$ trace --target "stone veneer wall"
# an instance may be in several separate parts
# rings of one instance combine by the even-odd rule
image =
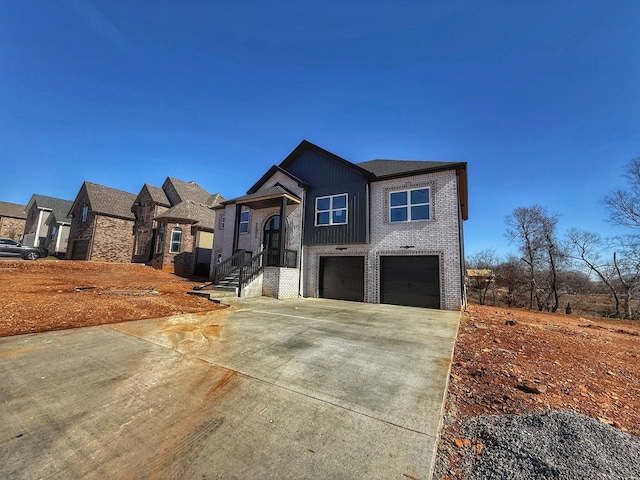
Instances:
[[[96,214],[95,219],[96,225],[89,260],[110,262],[117,263],[130,263],[134,238],[132,232],[134,222],[130,220],[115,218]]]
[[[25,228],[26,220],[9,217],[0,217],[0,237],[10,238],[16,241],[21,241]]]

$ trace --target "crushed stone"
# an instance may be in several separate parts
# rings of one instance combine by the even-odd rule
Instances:
[[[463,477],[474,480],[508,479],[519,480],[556,479],[571,480],[640,479],[640,438],[603,423],[598,420],[574,412],[550,410],[546,413],[525,415],[484,415],[467,419],[463,426],[466,436],[476,444],[483,445],[479,455],[466,455],[462,461]]]

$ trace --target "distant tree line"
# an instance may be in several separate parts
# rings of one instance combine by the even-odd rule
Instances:
[[[569,313],[577,307],[584,313],[627,319],[640,319],[640,157],[631,161],[626,170],[626,188],[611,191],[604,199],[612,224],[629,227],[629,234],[609,237],[583,230],[571,229],[562,238],[557,233],[558,216],[539,205],[516,208],[505,220],[507,228],[506,235],[517,247],[518,255],[510,254],[505,258],[499,258],[493,250],[484,250],[467,258],[467,268],[479,273],[468,284],[468,294],[472,302],[555,312],[560,310]]]

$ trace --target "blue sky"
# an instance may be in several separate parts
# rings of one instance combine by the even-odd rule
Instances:
[[[304,138],[354,163],[379,158],[468,162],[470,219],[464,224],[467,255],[489,248],[502,255],[516,249],[506,241],[504,218],[517,207],[539,204],[560,215],[560,230],[576,227],[606,234],[613,231],[601,201],[607,191],[623,184],[622,174],[627,163],[640,152],[640,1],[591,1],[376,1],[272,2],[70,0],[0,1],[0,200],[26,204],[33,192],[72,200],[85,180],[137,193],[145,182],[160,186],[167,176],[196,181],[209,191],[230,198],[242,194],[272,165],[281,162]]]

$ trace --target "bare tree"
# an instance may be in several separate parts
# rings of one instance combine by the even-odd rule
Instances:
[[[497,287],[502,293],[502,300],[506,303],[508,307],[519,307],[526,306],[529,286],[528,273],[523,263],[519,257],[511,254],[506,260],[498,265],[495,270],[495,282]]]
[[[620,288],[620,297],[625,318],[635,318],[635,312],[631,305],[631,301],[640,281],[640,235],[636,233],[631,233],[622,237],[614,238],[616,252],[613,257],[613,266]],[[615,190],[605,197],[604,202],[609,212],[611,222],[620,226],[629,227],[637,232],[640,227],[640,156],[630,161],[625,174],[628,188]]]
[[[602,259],[602,254],[606,247],[606,243],[599,235],[589,232],[576,229],[571,229],[567,235],[567,250],[569,257],[583,262],[589,270],[597,275],[610,292],[614,310],[612,316],[616,318],[620,317],[620,298],[614,281],[615,269],[612,264],[607,262]]]
[[[485,306],[487,296],[491,287],[493,287],[494,297],[493,302],[495,306],[495,292],[494,271],[499,261],[494,249],[485,249],[469,257],[466,262],[467,268],[474,271],[477,275],[469,276],[469,287],[478,294],[478,303]]]
[[[558,267],[563,257],[559,243],[556,237],[557,215],[549,214],[545,208],[538,205],[517,208],[505,219],[508,226],[507,236],[510,240],[518,243],[523,262],[527,265],[530,285],[529,294],[529,309],[533,309],[534,299],[538,310],[549,309],[555,312],[558,308],[559,303],[558,282]]]
[[[507,237],[512,241],[520,243],[518,247],[522,255],[522,261],[526,264],[528,273],[529,283],[529,309],[533,308],[534,298],[539,305],[538,296],[538,287],[536,279],[537,268],[539,268],[540,248],[540,241],[538,206],[529,208],[519,207],[514,210],[511,215],[506,218],[506,222],[509,228],[507,230]]]
[[[610,219],[615,224],[635,228],[640,228],[640,157],[632,160],[627,167],[625,177],[628,183],[628,189],[621,189],[615,190],[605,197],[604,202],[610,214]]]

